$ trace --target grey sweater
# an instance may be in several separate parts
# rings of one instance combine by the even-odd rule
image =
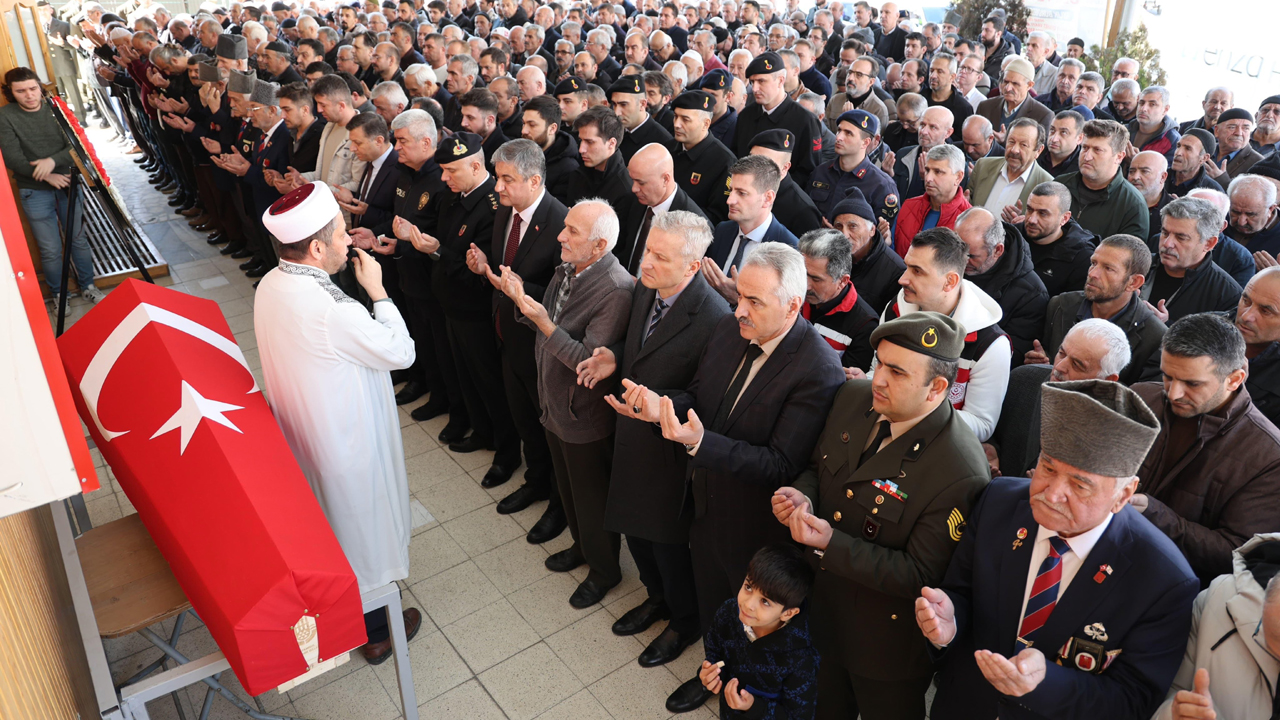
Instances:
[[[49,105],[45,101],[37,112],[27,112],[13,102],[0,108],[0,151],[3,155],[6,166],[13,171],[19,188],[49,190],[54,189],[50,184],[32,179],[34,168],[30,163],[49,157],[54,159],[56,166],[54,172],[64,174],[74,171],[70,150],[71,146],[64,136]]]
[[[607,347],[622,342],[629,323],[634,279],[610,252],[587,268],[574,282],[569,296],[557,320],[557,328],[550,337],[536,332],[535,355],[538,368],[538,388],[544,427],[566,443],[581,444],[608,438],[613,432],[616,413],[604,400],[604,396],[613,391],[617,381],[616,376],[589,389],[577,384],[576,365],[591,356],[596,347]],[[565,281],[568,264],[558,267],[547,288],[542,303],[549,313],[553,312],[560,286]],[[521,316],[521,321],[531,325],[530,321]]]

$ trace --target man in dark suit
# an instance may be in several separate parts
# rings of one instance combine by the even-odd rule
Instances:
[[[258,80],[250,97],[249,112],[251,121],[264,135],[253,145],[253,153],[245,179],[250,188],[253,205],[256,209],[256,217],[260,217],[282,194],[267,180],[265,173],[266,169],[283,169],[290,165],[291,142],[288,129],[284,123],[276,93],[278,86]],[[245,269],[248,277],[261,277],[277,264],[272,242],[265,234],[249,261],[255,263]]]
[[[909,619],[919,586],[939,583],[961,536],[960,527],[991,477],[978,439],[952,408],[947,392],[957,373],[966,331],[951,317],[922,311],[889,321],[870,335],[881,364],[894,368],[894,373],[876,373],[874,381],[856,380],[841,387],[807,470],[789,487],[779,488],[772,500],[775,517],[789,528],[793,539],[814,550],[819,568],[811,598],[811,629],[822,658],[818,679],[818,718],[924,718],[925,696],[934,672],[929,646]]]
[[[640,277],[640,267],[644,254],[647,239],[653,220],[658,216],[671,211],[684,211],[691,212],[706,220],[706,216],[674,181],[673,160],[669,151],[661,144],[649,144],[636,153],[628,164],[628,173],[632,180],[632,190],[637,200],[644,208],[641,221],[634,236],[619,238],[619,258],[632,276]]]
[[[623,402],[614,406],[622,416],[661,423],[663,438],[683,444],[688,455],[690,486],[694,509],[690,540],[702,628],[705,632],[717,608],[738,591],[753,553],[770,542],[786,542],[790,534],[772,516],[770,500],[775,489],[793,481],[808,460],[836,391],[845,379],[838,355],[799,313],[806,287],[803,255],[782,243],[764,243],[747,256],[736,282],[740,299],[733,319],[726,317],[714,329],[693,380],[684,391],[661,399],[654,391],[625,379]],[[697,676],[686,682],[667,699],[667,710],[684,713],[699,706],[710,696]]]
[[[1000,96],[983,101],[977,106],[976,113],[988,119],[994,129],[997,140],[1003,143],[1007,132],[1014,120],[1024,117],[1034,120],[1042,125],[1048,134],[1054,119],[1054,113],[1034,98],[1028,96],[1034,77],[1035,72],[1030,62],[1022,58],[1018,58],[1009,63],[1000,82]]]
[[[481,239],[467,251],[467,263],[472,272],[487,277],[489,273],[499,274],[505,266],[522,278],[526,295],[541,298],[560,262],[560,246],[556,239],[564,226],[566,207],[545,190],[545,158],[533,141],[521,140],[508,142],[494,157],[495,166],[499,166],[503,187],[491,238],[486,242]],[[536,545],[558,536],[567,525],[555,482],[550,452],[542,425],[534,345],[534,330],[517,320],[523,316],[509,297],[495,289],[492,298],[492,311],[501,349],[501,372],[510,412],[523,445],[526,468],[524,484],[497,504],[497,513],[506,514],[517,512],[540,500],[550,501],[541,518],[530,530],[525,539]],[[491,487],[506,481],[504,477],[498,475],[481,483]],[[502,468],[507,478],[515,468]]]
[[[605,519],[605,528],[625,535],[649,598],[620,617],[611,630],[618,636],[638,635],[661,619],[670,619],[666,629],[653,640],[639,658],[641,666],[652,667],[672,661],[701,635],[693,567],[688,542],[694,508],[686,491],[687,454],[680,444],[666,440],[653,431],[653,425],[623,416],[617,420],[613,470]],[[725,301],[710,288],[699,272],[701,258],[712,238],[704,217],[685,211],[673,210],[654,217],[632,301],[630,321],[625,342],[599,351],[578,366],[579,383],[591,387],[601,380],[622,378],[653,388],[684,388],[690,384],[713,330],[730,311]]]
[[[394,205],[398,175],[398,156],[385,119],[373,113],[362,113],[351,120],[347,126],[350,145],[356,157],[366,164],[359,180],[357,191],[353,193],[344,189],[339,190],[338,203],[352,215],[352,228],[371,228],[391,220],[395,213]]]
[[[738,299],[734,288],[735,268],[741,268],[747,254],[764,243],[778,242],[797,247],[798,239],[773,216],[772,211],[780,181],[780,169],[770,158],[756,155],[750,155],[737,161],[730,169],[731,190],[728,202],[729,219],[717,226],[702,269],[709,283],[733,305]]]
[[[1134,392],[1112,381],[1089,380],[1045,384],[1042,399],[1041,454],[1033,479],[995,478],[975,507],[940,589],[925,587],[916,602],[916,622],[944,658],[930,717],[940,720],[997,716],[1006,720],[1150,717],[1160,704],[1181,662],[1199,582],[1176,545],[1128,505],[1136,487],[1136,474],[1160,427],[1157,419]]]

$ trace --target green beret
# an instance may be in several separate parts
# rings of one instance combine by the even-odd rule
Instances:
[[[965,343],[966,329],[950,317],[939,313],[922,311],[908,314],[880,325],[873,331],[870,341],[874,350],[882,339],[922,354],[945,361],[959,361]]]

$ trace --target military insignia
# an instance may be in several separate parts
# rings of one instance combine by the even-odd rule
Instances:
[[[430,192],[423,192],[419,199],[418,204],[418,210],[421,211],[426,205],[429,201],[430,197]]]
[[[1092,623],[1084,628],[1084,633],[1090,638],[1099,642],[1106,642],[1109,638],[1107,633],[1103,624],[1099,623]]]
[[[966,523],[958,508],[953,508],[947,520],[949,535],[952,540],[957,542],[961,539]]]
[[[930,326],[922,336],[920,341],[922,346],[926,348],[932,348],[936,346],[938,342],[938,338],[935,327]]]
[[[693,185],[697,185],[700,181],[701,177],[700,173],[692,173],[690,177],[690,183]]]
[[[885,197],[884,202],[885,207],[890,208],[898,206],[898,199],[895,194],[890,194]]]
[[[726,190],[731,190],[732,182],[731,176],[727,176],[726,178],[725,187],[726,185]]]
[[[868,540],[875,540],[878,536],[880,524],[877,520],[869,516],[865,516],[862,531],[864,537]]]
[[[465,154],[468,150],[464,143],[457,143],[451,153],[455,156],[461,156]]]
[[[467,225],[464,224],[459,231],[458,235],[460,236],[460,237],[464,235],[467,229]]]
[[[708,110],[711,109],[710,104],[710,98],[704,98],[704,110]]]
[[[822,148],[822,139],[819,137],[813,139],[812,144],[812,148],[813,152],[821,152]]]
[[[786,136],[785,138],[784,136],[784,148],[789,148],[790,137]]]
[[[866,128],[868,127],[868,117],[869,116],[865,115],[862,118],[861,123],[861,127],[865,129]]]
[[[270,166],[270,162],[268,159],[264,159],[263,162],[263,167],[265,168],[269,168]]]
[[[1099,673],[1109,665],[1109,654],[1102,644],[1075,637],[1071,637],[1064,645],[1059,654],[1058,665],[1072,666],[1081,671],[1093,674]]]
[[[813,181],[812,186],[816,189],[826,189],[830,186],[826,183],[818,181]]]
[[[1016,550],[1023,545],[1023,541],[1027,536],[1027,532],[1026,528],[1019,528],[1016,534],[1016,538],[1012,545],[1012,549]]]
[[[842,432],[841,437],[842,442],[847,443],[849,440],[849,436],[848,432]]]
[[[1113,568],[1107,564],[1102,564],[1094,577],[1095,583],[1101,584],[1113,572]]]
[[[762,61],[764,66],[766,70],[771,71],[773,69],[771,64],[769,60],[768,61],[767,59]]]
[[[396,195],[401,198],[406,197],[406,195],[405,191],[401,188],[397,187],[396,190]]]
[[[879,479],[875,479],[872,483],[874,487],[897,500],[905,502],[908,496],[905,492],[901,490],[896,482]],[[877,496],[876,501],[877,504],[882,504],[883,500],[883,496]]]
[[[859,169],[854,175],[859,179],[864,178],[868,170],[864,167]]]
[[[575,79],[570,79],[570,84],[572,88],[576,91],[578,89],[578,85]]]

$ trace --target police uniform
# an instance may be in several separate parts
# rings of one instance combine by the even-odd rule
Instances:
[[[762,105],[756,104],[749,105],[739,114],[734,143],[730,149],[740,156],[749,153],[751,139],[763,131],[779,128],[791,131],[796,139],[796,150],[793,155],[791,173],[802,187],[807,185],[814,170],[818,166],[822,145],[821,134],[816,116],[788,97],[784,97],[781,103],[770,113],[766,113]],[[746,73],[748,78],[758,75],[785,72],[785,66],[777,53],[767,52],[757,57],[748,67]]]
[[[772,210],[775,217],[798,238],[805,233],[822,227],[822,216],[811,198],[803,192],[788,173],[781,179]],[[783,153],[792,153],[796,147],[795,137],[790,131],[783,129],[775,129],[762,132],[752,139],[751,148],[759,147]]]
[[[490,247],[495,219],[499,206],[494,177],[490,175],[467,195],[450,193],[442,199],[435,237],[441,245],[433,258],[431,285],[436,298],[444,310],[452,354],[458,373],[461,392],[473,429],[472,444],[483,443],[496,448],[494,463],[509,467],[519,466],[519,440],[505,395],[497,335],[492,318],[492,286],[486,278],[472,272],[466,265],[466,253],[473,242],[479,247]],[[440,142],[434,160],[442,166],[464,160],[481,151],[482,139],[473,133],[461,132]]]
[[[848,172],[842,170],[838,159],[824,164],[815,170],[808,187],[808,192],[824,217],[829,217],[835,206],[848,195],[851,188],[857,188],[876,212],[877,216],[892,222],[900,207],[897,185],[892,178],[867,158]],[[838,122],[849,122],[871,135],[877,134],[879,129],[878,119],[873,115],[862,110],[852,110],[841,115]]]
[[[818,718],[879,717],[924,718],[925,695],[933,673],[930,646],[915,622],[914,604],[922,586],[937,586],[943,578],[975,501],[991,477],[981,444],[945,399],[934,410],[907,429],[892,428],[872,406],[871,380],[845,382],[838,393],[808,467],[793,486],[811,500],[814,514],[831,524],[834,533],[825,549],[808,553],[818,572],[810,597],[812,634],[823,659],[818,678]],[[936,313],[916,313],[880,326],[870,337],[873,346],[884,340],[934,358],[956,360],[963,346],[964,330],[952,319]],[[897,438],[880,430],[898,430]]]
[[[730,184],[729,170],[736,160],[735,155],[709,132],[707,136],[691,149],[685,150],[682,144],[674,140],[668,145],[673,157],[673,175],[678,185],[705,213],[713,226],[727,219],[727,200]],[[714,97],[703,91],[694,90],[683,93],[673,101],[673,108],[685,110],[697,110],[709,112],[714,108]]]
[[[653,117],[647,117],[633,130],[624,130],[623,137],[619,147],[625,163],[629,163],[631,158],[638,150],[651,143],[657,143],[667,147],[673,138]],[[612,99],[615,94],[632,94],[643,98],[645,94],[644,84],[640,75],[634,75],[621,78],[608,88],[608,98]]]
[[[726,111],[719,119],[713,118],[709,133],[728,148],[734,144],[738,116],[736,110],[731,106],[727,106]],[[726,69],[716,69],[704,74],[696,88],[703,90],[716,90],[724,93],[732,90],[733,78]]]

